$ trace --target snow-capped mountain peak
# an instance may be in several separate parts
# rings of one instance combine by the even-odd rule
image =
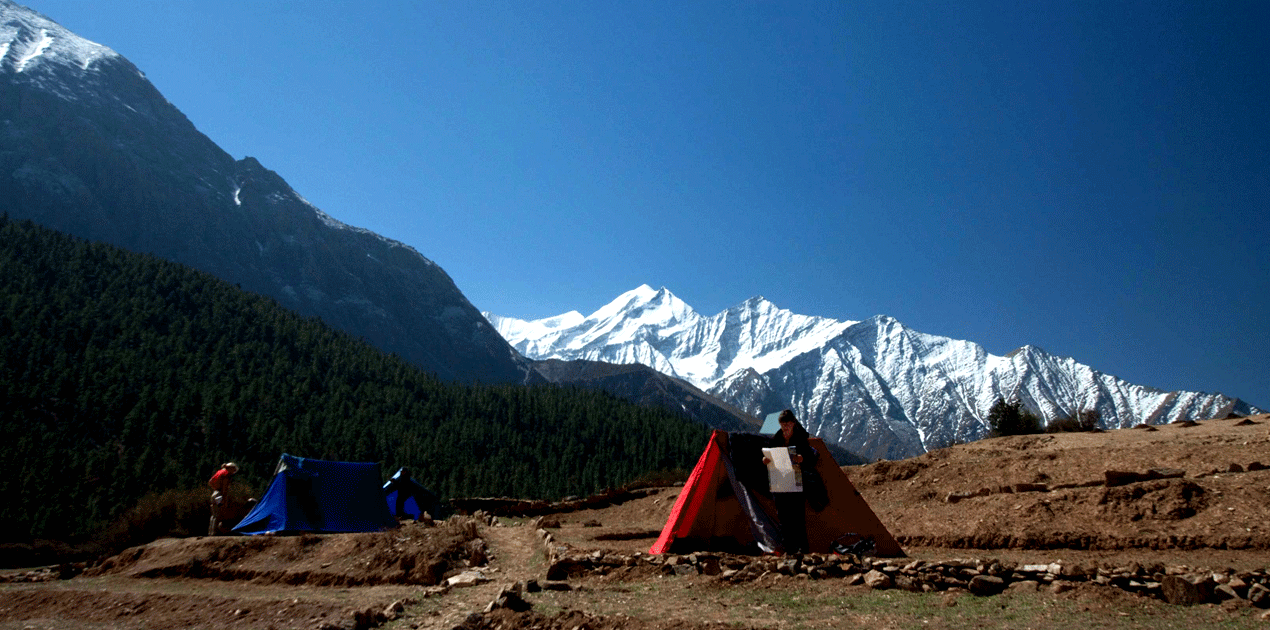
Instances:
[[[586,321],[599,323],[629,320],[637,326],[668,327],[674,326],[696,316],[694,311],[665,288],[654,290],[646,284],[625,293],[586,317]]]
[[[18,73],[34,70],[43,64],[76,68],[80,71],[87,70],[100,59],[118,57],[117,53],[109,48],[82,38],[37,12],[7,0],[0,0],[0,66],[3,70]]]
[[[1260,411],[1243,402],[1217,394],[1160,391],[1131,384],[1033,346],[1024,346],[1004,356],[990,355],[978,344],[915,331],[883,314],[858,322],[795,314],[757,296],[710,317],[702,317],[664,288],[656,291],[645,285],[624,294],[586,318],[572,313],[531,323],[487,315],[497,330],[522,353],[533,359],[589,360],[623,364],[640,363],[684,380],[757,417],[784,408],[792,408],[814,434],[869,457],[903,458],[959,440],[975,439],[987,434],[987,413],[996,399],[1019,400],[1046,422],[1097,409],[1108,428]]]

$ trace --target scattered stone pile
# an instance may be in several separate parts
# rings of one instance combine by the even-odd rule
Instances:
[[[713,576],[723,583],[738,584],[775,576],[809,580],[838,579],[851,586],[864,585],[874,589],[899,589],[916,592],[960,590],[987,597],[1007,590],[1038,591],[1043,588],[1059,594],[1084,583],[1105,586],[1184,605],[1235,600],[1262,608],[1270,608],[1270,571],[1237,572],[1230,570],[1216,572],[1195,570],[1188,567],[1156,565],[1092,566],[1059,563],[1023,565],[992,560],[958,559],[936,562],[918,560],[861,558],[853,555],[823,554],[757,557],[705,552],[682,555],[615,554],[598,551],[583,552],[555,542],[549,532],[539,529],[549,555],[548,580],[565,580],[590,574],[604,575],[617,570],[643,568],[671,576]]]
[[[82,562],[68,563],[9,574],[0,575],[0,582],[18,583],[29,582],[44,582],[70,579],[83,572],[86,565]]]

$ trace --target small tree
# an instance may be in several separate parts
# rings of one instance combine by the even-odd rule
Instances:
[[[1020,435],[1041,433],[1041,426],[1039,418],[1023,407],[1021,401],[1006,402],[1003,398],[999,398],[990,409],[988,416],[988,422],[991,429],[991,436],[996,437],[1012,435]]]

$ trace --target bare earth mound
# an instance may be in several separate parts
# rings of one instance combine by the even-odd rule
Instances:
[[[135,548],[79,573],[66,567],[0,574],[0,628],[433,628],[652,629],[865,627],[1023,628],[1270,627],[1252,600],[1270,563],[1270,460],[1270,416],[1143,429],[1001,438],[943,449],[913,459],[846,468],[848,475],[911,558],[885,566],[862,557],[773,558],[647,557],[647,550],[663,525],[680,488],[653,489],[602,507],[516,517],[457,518],[435,527],[406,522],[400,530],[370,534],[168,539]],[[1158,593],[1192,576],[1207,576],[1207,604],[1189,607],[1166,604]],[[1000,596],[974,596],[996,575],[1006,576]],[[574,561],[562,569],[561,549]],[[971,575],[981,576],[977,590],[969,586]]]

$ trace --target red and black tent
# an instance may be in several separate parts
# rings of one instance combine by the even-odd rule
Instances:
[[[774,504],[766,486],[766,469],[759,464],[764,437],[752,434],[732,433],[716,430],[681,492],[657,541],[649,551],[654,554],[706,550],[746,552],[772,552],[781,550],[779,525]],[[816,469],[823,481],[828,501],[823,509],[816,511],[809,505],[806,516],[809,551],[822,553],[834,551],[835,543],[848,545],[871,537],[873,542],[871,555],[885,557],[903,557],[904,552],[829,453],[821,439],[812,437],[809,442],[819,453]]]

